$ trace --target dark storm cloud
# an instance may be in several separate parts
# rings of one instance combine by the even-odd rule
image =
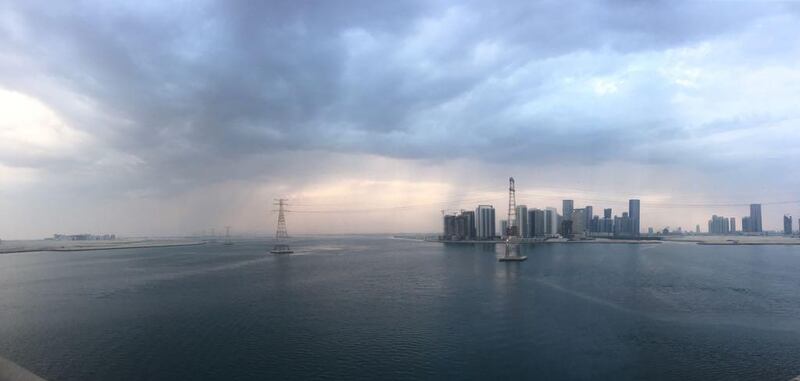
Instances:
[[[665,161],[654,142],[679,140],[691,135],[668,107],[674,93],[645,74],[635,74],[634,93],[616,101],[576,95],[559,87],[563,78],[584,79],[612,75],[633,55],[680,47],[742,29],[761,17],[782,12],[781,5],[674,2],[417,2],[405,1],[321,2],[222,2],[197,3],[20,2],[1,6],[0,85],[35,96],[57,109],[74,128],[87,132],[111,150],[134,156],[149,179],[167,176],[202,182],[215,178],[208,169],[230,168],[244,162],[255,163],[227,175],[260,175],[256,158],[286,151],[359,152],[403,158],[435,159],[471,156],[492,162],[510,154],[537,163],[569,160],[585,164],[612,160]],[[62,98],[67,93],[85,98],[95,112],[78,112]],[[612,91],[614,84],[597,83],[599,92]],[[561,107],[573,99],[582,110]]]

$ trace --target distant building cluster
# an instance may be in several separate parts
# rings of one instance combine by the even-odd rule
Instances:
[[[714,234],[728,234],[736,232],[736,224],[734,218],[728,218],[720,216],[714,215],[708,222],[708,229],[709,233]]]
[[[728,218],[721,216],[713,215],[708,222],[708,233],[720,235],[744,233],[762,233],[763,231],[762,223],[761,204],[750,204],[750,214],[741,218],[741,230],[737,230],[736,219],[732,217]],[[697,231],[699,234],[699,225]]]
[[[52,240],[77,241],[88,241],[111,240],[115,240],[116,238],[115,234],[94,235],[92,234],[78,234],[72,235],[58,234],[54,234]]]
[[[736,219],[713,215],[708,222],[708,233],[720,235],[731,234],[764,234],[762,223],[762,209],[761,204],[750,204],[749,209],[749,215],[741,217],[741,229],[737,229]],[[793,220],[791,215],[783,215],[783,234],[788,235],[793,235]],[[696,232],[700,234],[699,225],[698,226]]]
[[[505,218],[499,222],[499,231],[497,226],[495,208],[491,205],[479,205],[475,211],[462,211],[456,214],[443,215],[443,234],[440,238],[444,240],[492,240],[502,238],[508,231],[514,236],[521,238],[574,237],[578,236],[635,237],[640,236],[640,200],[634,199],[629,200],[628,211],[619,216],[612,216],[612,208],[604,209],[602,217],[593,213],[593,205],[575,209],[573,200],[562,200],[562,215],[555,207],[537,208],[529,208],[525,205],[517,205],[514,212],[515,220],[510,224]]]

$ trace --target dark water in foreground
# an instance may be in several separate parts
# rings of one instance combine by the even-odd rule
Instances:
[[[754,246],[729,247],[671,243],[659,245],[552,244],[526,250],[529,260],[523,263],[497,263],[493,246],[452,246],[376,237],[303,239],[294,244],[301,252],[291,256],[267,255],[264,242],[172,248],[0,255],[0,354],[51,380],[190,380],[359,379],[718,379],[787,380],[800,374],[800,247]]]

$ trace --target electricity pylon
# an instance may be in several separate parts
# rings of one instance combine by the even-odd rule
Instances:
[[[275,205],[279,206],[279,209],[277,229],[275,238],[280,240],[281,239],[285,239],[289,238],[286,225],[285,214],[284,215],[286,203],[287,199],[276,199]]]
[[[509,201],[507,219],[507,231],[505,232],[507,237],[517,236],[518,234],[515,228],[516,226],[516,213],[515,190],[515,181],[513,177],[509,177]]]
[[[279,207],[278,223],[275,237],[277,241],[271,251],[274,254],[289,254],[293,253],[288,244],[283,243],[281,242],[289,238],[287,231],[285,216],[285,206],[287,206],[286,199],[275,199],[275,203],[273,204]]]

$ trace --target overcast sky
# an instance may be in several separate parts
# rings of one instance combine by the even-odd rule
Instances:
[[[271,234],[275,225],[272,198],[289,197],[297,211],[346,211],[333,213],[290,213],[289,234],[313,233],[438,231],[442,209],[474,208],[478,202],[492,203],[505,214],[507,177],[517,178],[518,202],[534,207],[559,206],[564,197],[621,214],[629,197],[642,198],[642,227],[703,227],[712,213],[741,218],[747,206],[707,205],[800,200],[800,7],[797,3],[730,1],[509,2],[366,1],[206,2],[4,1],[0,9],[0,238],[38,238],[56,233],[181,234],[233,226],[233,232]],[[764,205],[764,228],[779,229],[784,212],[800,217],[798,203]]]

